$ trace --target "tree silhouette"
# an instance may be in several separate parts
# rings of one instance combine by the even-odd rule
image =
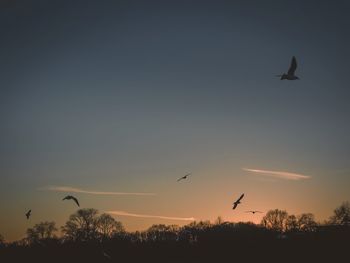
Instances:
[[[146,231],[146,235],[147,241],[176,241],[178,236],[179,227],[175,225],[171,225],[157,224],[158,225],[153,225]]]
[[[5,241],[4,237],[0,234],[0,247],[5,245]]]
[[[334,214],[330,217],[330,223],[333,224],[346,225],[350,225],[350,203],[348,202],[343,202],[341,205],[334,210]]]
[[[136,232],[133,232],[129,233],[131,232],[126,233],[126,234],[128,238],[128,241],[129,239],[132,243],[145,242],[147,239],[146,233],[144,230],[143,232],[139,231],[134,231]]]
[[[116,221],[111,215],[105,213],[101,215],[100,215],[97,220],[97,230],[103,238],[111,238],[111,237],[116,235],[117,234],[125,231],[123,226],[121,222]]]
[[[288,217],[288,213],[284,210],[274,209],[276,210],[271,210],[266,213],[261,222],[261,223],[265,228],[275,230],[273,231],[283,232],[286,230],[286,226]]]
[[[113,262],[117,260],[124,262],[189,262],[215,262],[224,261],[233,256],[237,261],[250,262],[255,262],[263,258],[273,258],[279,261],[298,262],[304,257],[313,262],[321,262],[326,258],[333,262],[341,262],[340,258],[345,258],[350,240],[350,225],[322,225],[317,228],[313,214],[289,215],[286,211],[277,209],[269,211],[263,219],[260,225],[249,222],[223,222],[219,219],[213,222],[207,221],[193,222],[184,226],[157,224],[144,231],[128,232],[124,231],[122,224],[106,213],[99,216],[97,209],[80,209],[70,216],[62,229],[64,236],[56,240],[46,239],[54,236],[55,227],[53,222],[42,222],[27,230],[27,238],[0,246],[0,262],[85,262]],[[346,218],[347,205],[343,204],[336,214],[344,222]],[[288,259],[283,257],[288,254]]]
[[[210,222],[211,221],[201,221],[197,222],[195,221],[187,225],[186,225],[180,229],[179,234],[179,239],[188,241],[188,242],[192,243],[197,242],[203,232],[204,232],[212,226]]]
[[[191,222],[190,224],[180,227],[173,225],[156,224],[144,231],[126,232],[121,223],[108,214],[99,215],[97,209],[81,209],[72,214],[62,228],[63,235],[61,239],[51,239],[54,235],[55,227],[54,222],[42,222],[27,230],[27,238],[1,246],[1,235],[0,239],[0,262],[21,262],[25,261],[46,262],[111,262],[115,259],[125,262],[210,262],[223,261],[234,254],[235,259],[247,262],[256,262],[263,255],[280,259],[287,254],[289,259],[295,255],[291,262],[297,262],[299,257],[306,255],[316,261],[321,261],[327,253],[333,257],[340,255],[344,256],[350,236],[350,226],[343,222],[348,222],[349,203],[344,203],[336,209],[332,219],[342,222],[343,226],[323,225],[317,226],[314,215],[310,213],[305,213],[298,215],[289,215],[286,211],[277,209],[268,211],[259,225],[249,222],[224,222],[220,217],[212,223],[208,221]],[[245,261],[247,257],[252,260]]]
[[[304,213],[302,214],[297,216],[293,215],[289,215],[287,218],[285,227],[285,231],[290,232],[311,232],[316,230],[317,224],[314,215],[311,213]]]
[[[26,232],[27,238],[30,243],[35,243],[45,239],[50,239],[55,237],[54,234],[57,230],[55,222],[51,221],[53,222],[44,221],[46,222],[41,222],[37,224],[33,225],[35,226],[31,228],[28,228]]]
[[[311,232],[316,230],[317,225],[314,215],[311,213],[303,213],[297,217],[298,221],[297,220],[298,226],[298,230],[300,231],[307,232]]]
[[[285,230],[289,232],[294,232],[299,231],[298,219],[297,218],[295,215],[290,215],[287,217],[286,224],[286,228]]]
[[[86,209],[80,209],[70,216],[69,219],[62,228],[62,230],[65,239],[70,240],[76,240],[85,241],[97,238],[98,236],[98,210],[91,208]]]
[[[224,221],[222,217],[220,216],[218,216],[217,219],[216,219],[214,224],[219,225],[221,225]]]

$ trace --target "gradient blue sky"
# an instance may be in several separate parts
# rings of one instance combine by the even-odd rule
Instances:
[[[350,5],[348,1],[221,1],[54,1],[0,1],[0,92],[0,139],[0,233],[8,239],[17,239],[24,235],[26,227],[43,220],[54,220],[61,226],[75,209],[73,205],[60,201],[65,193],[37,190],[48,185],[73,187],[98,191],[135,192],[152,192],[157,196],[95,196],[77,193],[83,207],[93,207],[103,211],[121,210],[131,213],[212,220],[219,214],[227,220],[260,221],[260,215],[250,219],[242,210],[281,208],[294,213],[313,212],[319,220],[327,218],[335,207],[350,197],[350,147],[350,91],[349,87]],[[293,181],[253,175],[242,168],[282,171],[312,176],[307,180]],[[115,217],[130,229],[142,229],[154,223],[179,223],[175,221]],[[297,57],[299,81],[281,81],[274,76],[287,71],[292,55]],[[232,213],[231,202],[242,192],[246,193],[246,202],[241,211]],[[177,184],[176,179],[188,172],[194,172],[191,180]],[[25,221],[23,214],[30,207],[33,211],[32,222]]]

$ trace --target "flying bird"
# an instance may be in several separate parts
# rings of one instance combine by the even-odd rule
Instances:
[[[186,178],[188,177],[192,174],[190,173],[187,174],[179,178],[177,181],[178,182],[184,179],[188,179]]]
[[[61,200],[74,200],[75,203],[80,207],[78,200],[78,199],[73,196],[69,195],[65,197]]]
[[[238,204],[242,203],[239,201],[244,197],[244,193],[239,197],[240,198],[236,200],[233,204],[233,209],[232,207],[233,211],[238,205]]]
[[[251,214],[259,213],[263,213],[263,212],[256,210],[252,210],[250,211],[244,211],[247,213],[253,213]]]
[[[31,215],[31,210],[30,210],[24,215],[27,217],[28,220]]]
[[[287,73],[288,74],[284,73],[281,75],[277,75],[278,77],[282,77],[279,79],[284,80],[284,79],[291,80],[295,80],[300,79],[295,75],[295,71],[297,67],[297,62],[295,56],[292,57],[292,58],[290,67]]]

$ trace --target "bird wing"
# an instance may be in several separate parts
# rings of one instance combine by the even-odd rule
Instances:
[[[185,179],[192,174],[190,173],[187,174],[178,179],[177,181],[179,181],[183,179]]]
[[[233,209],[232,207],[233,211],[237,206],[237,203],[234,203],[233,205]]]
[[[79,203],[77,198],[73,197],[72,198],[79,207],[80,207]]]
[[[297,62],[295,56],[293,56],[292,59],[290,67],[288,71],[288,75],[294,75],[294,73],[297,67]]]
[[[66,200],[70,198],[71,197],[67,196],[62,199],[62,200]]]
[[[239,202],[244,196],[244,194],[242,194],[236,202]]]

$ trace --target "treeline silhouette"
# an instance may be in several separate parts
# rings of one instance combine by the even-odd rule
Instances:
[[[141,262],[210,262],[227,261],[234,262],[238,260],[245,262],[261,261],[265,262],[335,262],[339,261],[348,262],[349,258],[350,230],[350,202],[345,202],[334,210],[334,214],[326,222],[320,223],[316,222],[313,214],[290,215],[286,211],[277,209],[268,211],[263,218],[260,224],[224,222],[219,216],[214,223],[207,221],[193,222],[184,226],[156,224],[144,231],[126,232],[121,222],[117,221],[107,213],[99,215],[96,209],[80,209],[70,216],[66,223],[61,228],[61,235],[56,237],[57,229],[55,222],[41,222],[28,229],[24,239],[13,242],[6,242],[0,234],[0,262]]]

